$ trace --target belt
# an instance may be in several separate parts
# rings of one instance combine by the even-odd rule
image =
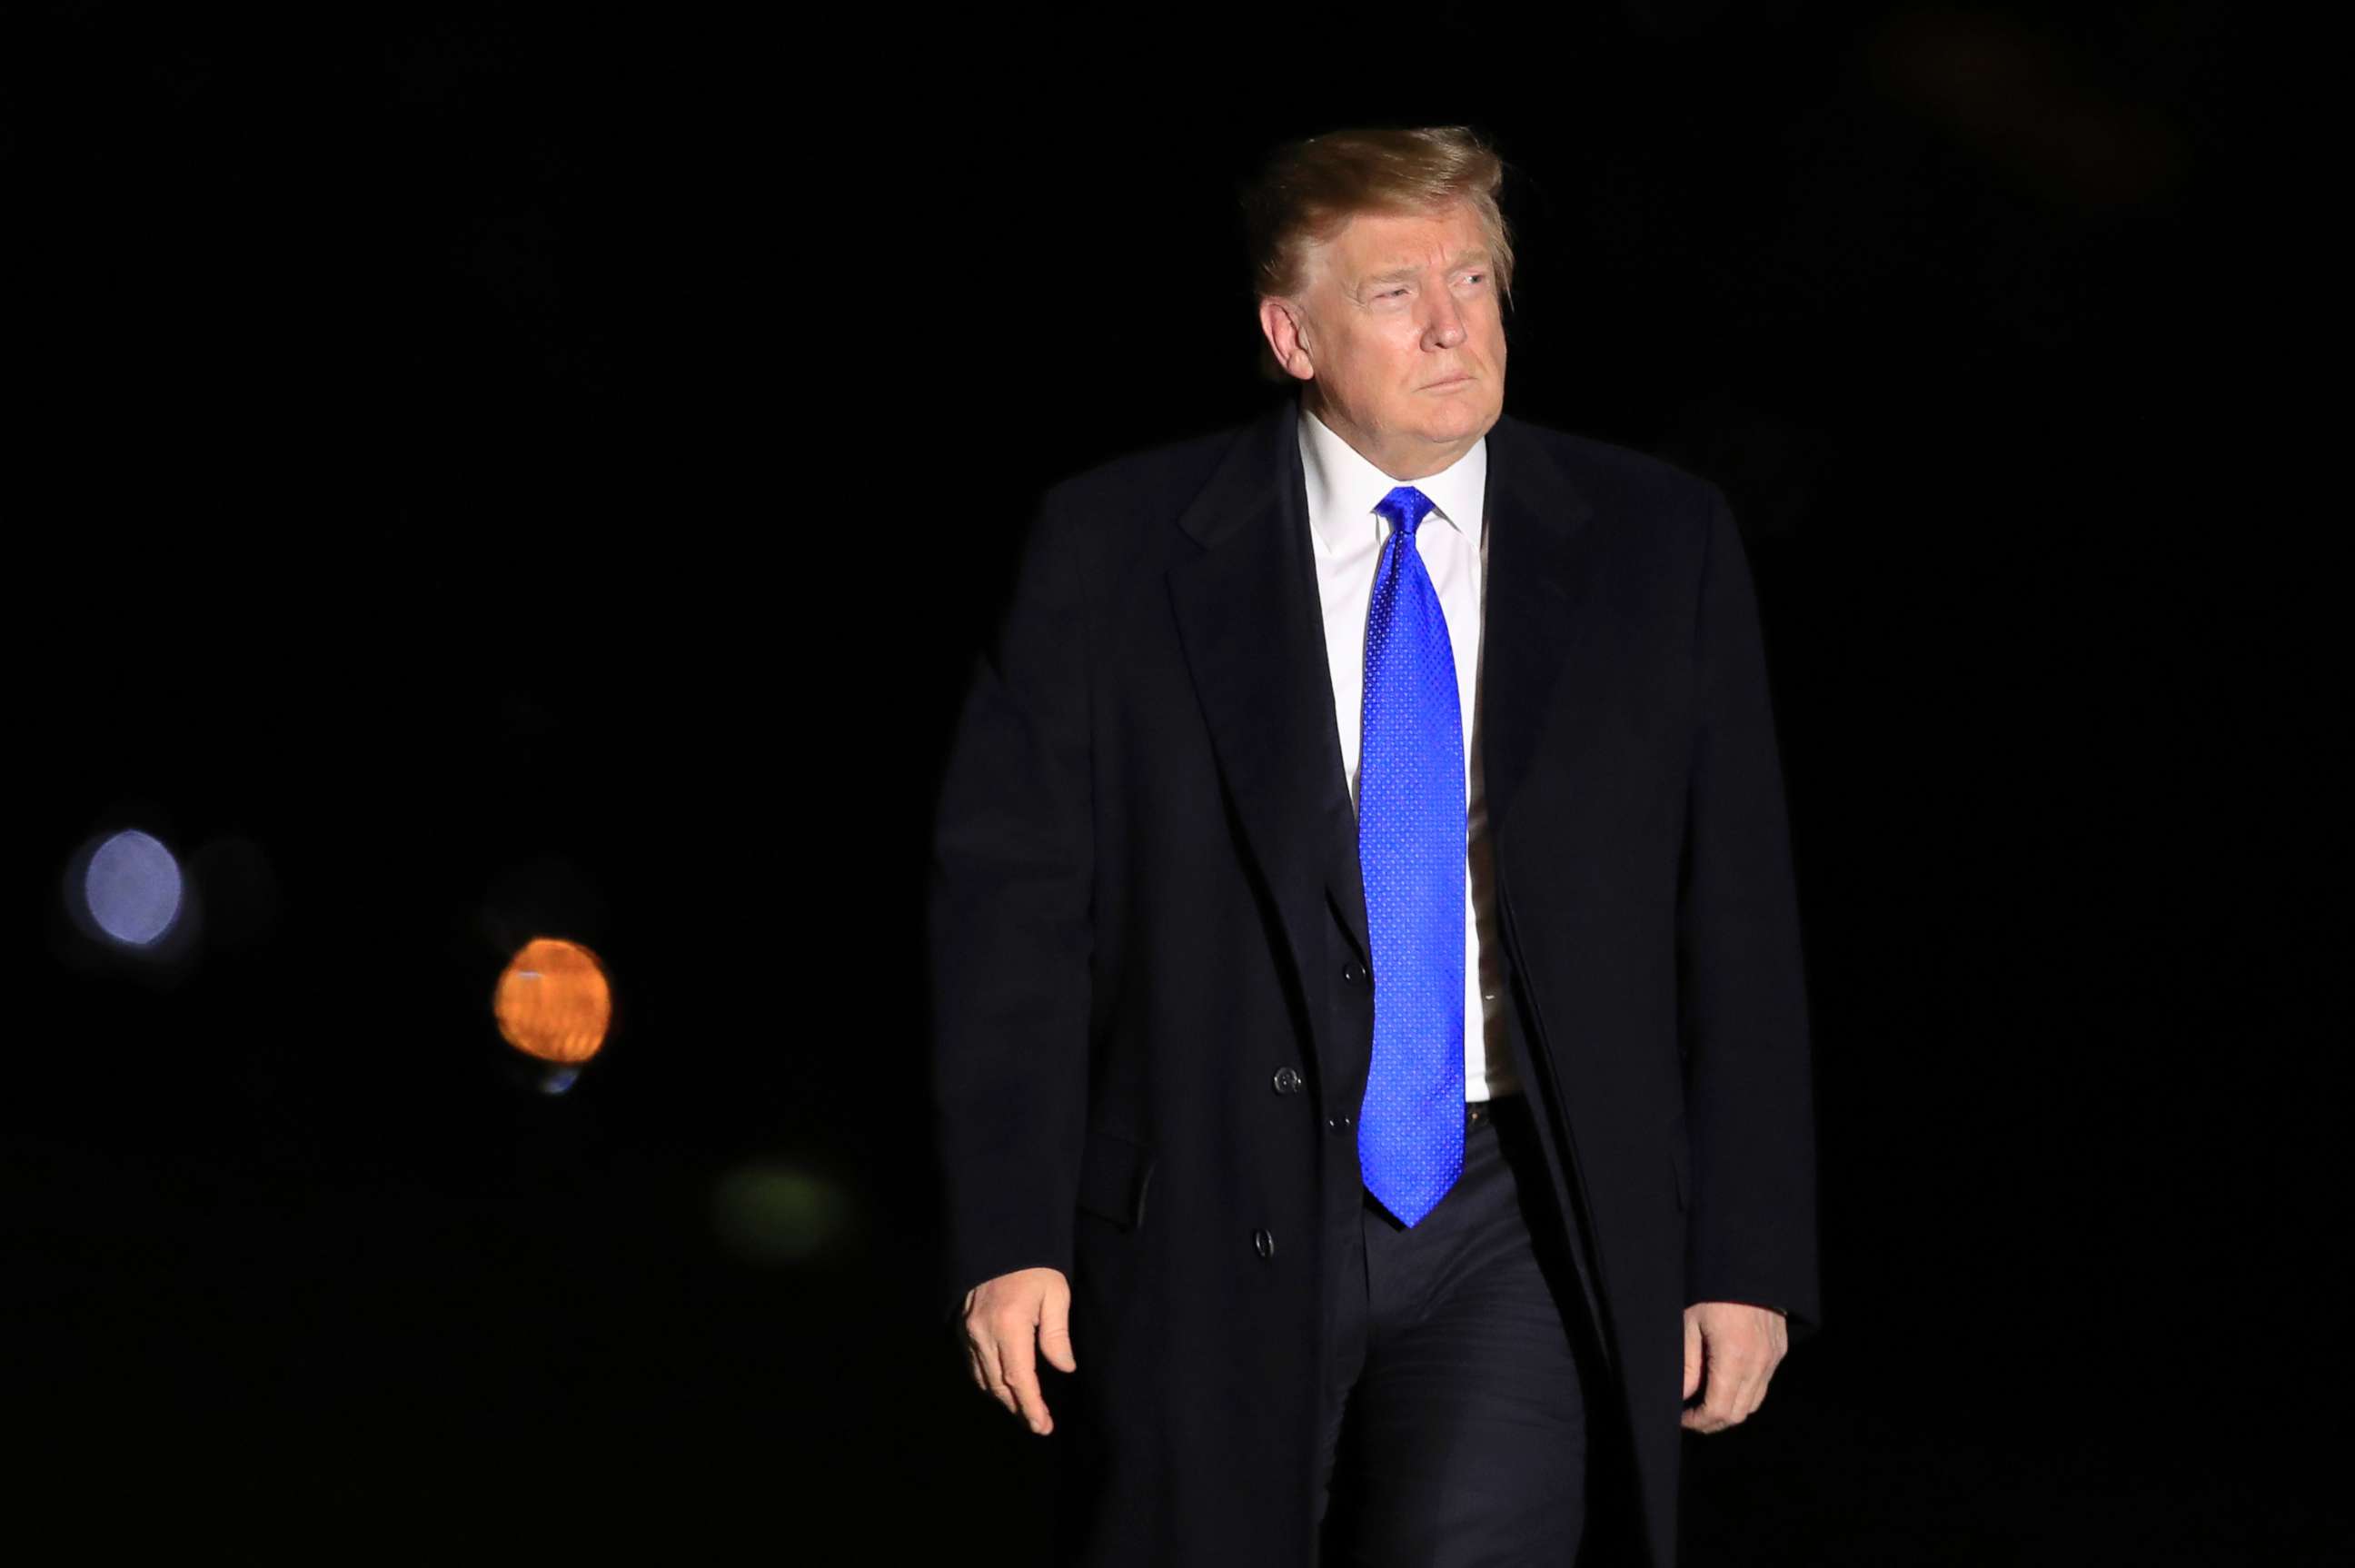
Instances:
[[[1488,1101],[1465,1101],[1465,1130],[1492,1125],[1501,1116],[1510,1116],[1522,1109],[1523,1094],[1516,1093],[1491,1097]]]

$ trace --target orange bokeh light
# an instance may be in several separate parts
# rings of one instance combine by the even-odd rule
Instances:
[[[573,943],[554,938],[535,938],[517,954],[501,976],[495,993],[494,1010],[502,1036],[517,1050],[541,1060],[566,1064],[583,1062],[595,1054],[603,1043],[612,1018],[612,993],[603,969],[591,950]]]

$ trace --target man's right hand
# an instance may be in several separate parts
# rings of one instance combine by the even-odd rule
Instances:
[[[1061,1271],[1050,1267],[1032,1267],[991,1278],[967,1293],[963,1321],[971,1370],[977,1386],[1027,1422],[1033,1432],[1043,1436],[1052,1431],[1051,1418],[1041,1394],[1035,1359],[1039,1353],[1064,1373],[1076,1371],[1069,1331],[1070,1285]]]

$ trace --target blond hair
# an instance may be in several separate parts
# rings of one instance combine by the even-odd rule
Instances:
[[[1503,160],[1475,131],[1462,125],[1402,129],[1340,130],[1284,144],[1273,150],[1257,176],[1241,193],[1244,231],[1255,297],[1295,297],[1305,284],[1308,258],[1315,247],[1335,238],[1352,218],[1363,213],[1413,214],[1434,212],[1460,200],[1470,203],[1483,229],[1498,290],[1508,305],[1513,261],[1509,229],[1496,197],[1506,173]],[[1262,371],[1284,377],[1263,341]]]

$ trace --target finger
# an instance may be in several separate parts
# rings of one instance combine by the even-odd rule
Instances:
[[[1753,1372],[1746,1372],[1734,1381],[1728,1392],[1726,1410],[1726,1419],[1729,1425],[1742,1424],[1755,1408],[1759,1395],[1758,1381]]]
[[[1018,1404],[1018,1412],[1034,1432],[1042,1435],[1050,1430],[1047,1408],[1037,1379],[1033,1339],[1036,1329],[1027,1327],[1009,1332],[1000,1344],[1001,1367],[1007,1386]]]
[[[1706,1434],[1720,1432],[1735,1424],[1727,1396],[1713,1392],[1700,1403],[1684,1412],[1684,1424],[1692,1429]]]
[[[988,1390],[988,1381],[977,1349],[969,1339],[964,1347],[967,1357],[969,1373],[977,1389],[986,1393]]]
[[[1739,1424],[1753,1407],[1748,1396],[1753,1381],[1753,1364],[1737,1353],[1728,1352],[1713,1357],[1710,1371],[1710,1392],[1701,1407],[1716,1431]]]
[[[1042,1305],[1039,1339],[1039,1349],[1052,1364],[1067,1373],[1077,1371],[1069,1330],[1071,1297],[1068,1286],[1050,1284]]]
[[[1749,1391],[1745,1416],[1753,1413],[1763,1404],[1775,1368],[1774,1362],[1770,1360],[1763,1368],[1752,1383]]]
[[[1721,1408],[1729,1422],[1738,1421],[1746,1412],[1762,1364],[1756,1347],[1748,1339],[1736,1336],[1725,1349],[1721,1359],[1723,1373]]]
[[[1018,1413],[1016,1400],[1005,1379],[996,1337],[984,1332],[974,1340],[975,1359],[984,1375],[984,1389],[1011,1413]]]
[[[1767,1331],[1744,1358],[1745,1375],[1737,1392],[1738,1419],[1745,1419],[1763,1404],[1770,1381],[1783,1359],[1784,1348],[1776,1343],[1780,1319],[1769,1318]]]
[[[1712,1363],[1705,1363],[1701,1378],[1693,1383],[1687,1396],[1689,1400],[1696,1393],[1700,1396],[1700,1403],[1687,1405],[1680,1413],[1680,1424],[1688,1429],[1702,1432],[1715,1431],[1719,1423],[1710,1407],[1711,1399],[1717,1394],[1716,1382],[1722,1375]]]
[[[1682,1398],[1690,1400],[1700,1386],[1703,1367],[1702,1336],[1698,1319],[1689,1312],[1684,1318],[1684,1376]]]
[[[1708,1341],[1702,1403],[1683,1412],[1682,1425],[1705,1434],[1720,1431],[1739,1420],[1739,1392],[1748,1374],[1740,1358],[1721,1336]]]
[[[1005,1390],[1002,1381],[993,1381],[988,1360],[977,1345],[968,1342],[967,1349],[969,1370],[977,1389],[1007,1407],[1010,1413],[1013,1408],[1010,1394]]]

